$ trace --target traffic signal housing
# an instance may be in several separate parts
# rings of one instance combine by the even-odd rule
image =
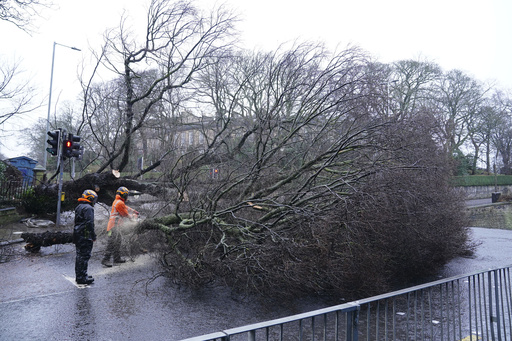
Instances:
[[[80,136],[74,135],[70,133],[69,133],[66,140],[63,143],[63,157],[66,158],[76,158],[80,159],[82,155],[83,151],[80,144],[81,138]]]
[[[71,157],[78,158],[76,159],[81,159],[83,152],[83,150],[80,144],[81,138],[80,136],[70,134],[70,140],[72,141],[71,150]]]
[[[60,132],[61,131],[58,130],[54,131],[49,131],[48,130],[47,135],[49,135],[51,139],[47,139],[47,143],[51,146],[45,149],[52,155],[55,156],[58,154],[59,148]]]
[[[73,143],[71,138],[72,136],[72,134],[68,134],[68,138],[65,140],[63,142],[62,152],[63,158],[70,158],[72,154],[72,147]]]

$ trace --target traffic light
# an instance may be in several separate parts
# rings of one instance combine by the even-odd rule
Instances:
[[[52,138],[47,140],[47,143],[51,146],[45,149],[50,153],[50,154],[54,156],[58,154],[59,146],[59,142],[60,132],[61,131],[58,130],[54,131],[48,131],[47,134]]]
[[[83,150],[80,144],[81,138],[80,136],[70,134],[70,139],[72,142],[71,149],[71,157],[74,157],[78,159],[81,159],[83,152]]]
[[[83,150],[80,144],[81,137],[73,134],[69,133],[66,140],[64,141],[63,142],[63,157],[66,158],[76,158],[80,159],[82,155],[83,151]]]
[[[65,140],[63,142],[62,152],[63,158],[70,158],[72,154],[72,144],[73,146],[72,138],[72,134],[68,134],[68,138]]]

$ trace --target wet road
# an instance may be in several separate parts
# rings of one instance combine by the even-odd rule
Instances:
[[[90,261],[89,272],[96,279],[92,286],[77,286],[74,281],[74,247],[70,245],[55,247],[42,248],[41,254],[20,256],[9,262],[0,264],[0,340],[178,340],[232,327],[253,323],[319,308],[326,304],[304,302],[286,307],[274,306],[270,310],[261,302],[240,301],[226,291],[209,289],[194,292],[171,285],[167,279],[160,277],[150,282],[161,271],[155,258],[148,255],[138,256],[135,261],[104,269],[100,264],[101,254],[96,252]]]
[[[441,275],[444,277],[448,277],[501,267],[512,265],[512,230],[506,230],[482,228],[471,228],[472,239],[475,243],[479,244],[473,257],[469,258],[457,258],[448,263]]]
[[[259,302],[238,300],[227,291],[208,289],[196,292],[177,287],[161,276],[149,282],[160,270],[157,260],[148,255],[138,256],[135,260],[112,268],[103,268],[100,264],[101,253],[95,252],[90,262],[90,273],[96,278],[95,283],[88,287],[77,287],[74,282],[74,249],[71,244],[43,248],[40,254],[33,255],[22,252],[9,262],[0,264],[0,340],[177,340],[293,314],[337,304],[340,302],[296,302],[286,306],[273,306]],[[474,257],[453,260],[442,273],[445,277],[512,264],[512,231],[472,228],[474,241],[481,242]]]

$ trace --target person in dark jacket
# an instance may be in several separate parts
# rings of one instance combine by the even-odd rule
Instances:
[[[95,191],[91,190],[85,190],[82,195],[82,197],[78,199],[79,204],[75,209],[75,220],[73,234],[73,241],[76,247],[76,259],[75,264],[76,284],[90,284],[94,282],[92,276],[87,276],[88,262],[91,256],[94,241],[96,240],[96,236],[94,228],[94,206],[98,197]]]

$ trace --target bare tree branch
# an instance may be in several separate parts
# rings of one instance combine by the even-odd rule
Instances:
[[[22,30],[30,34],[33,32],[34,28],[33,22],[35,17],[40,17],[43,8],[53,8],[53,3],[48,0],[4,0],[0,2],[0,20],[2,20],[13,24]]]

